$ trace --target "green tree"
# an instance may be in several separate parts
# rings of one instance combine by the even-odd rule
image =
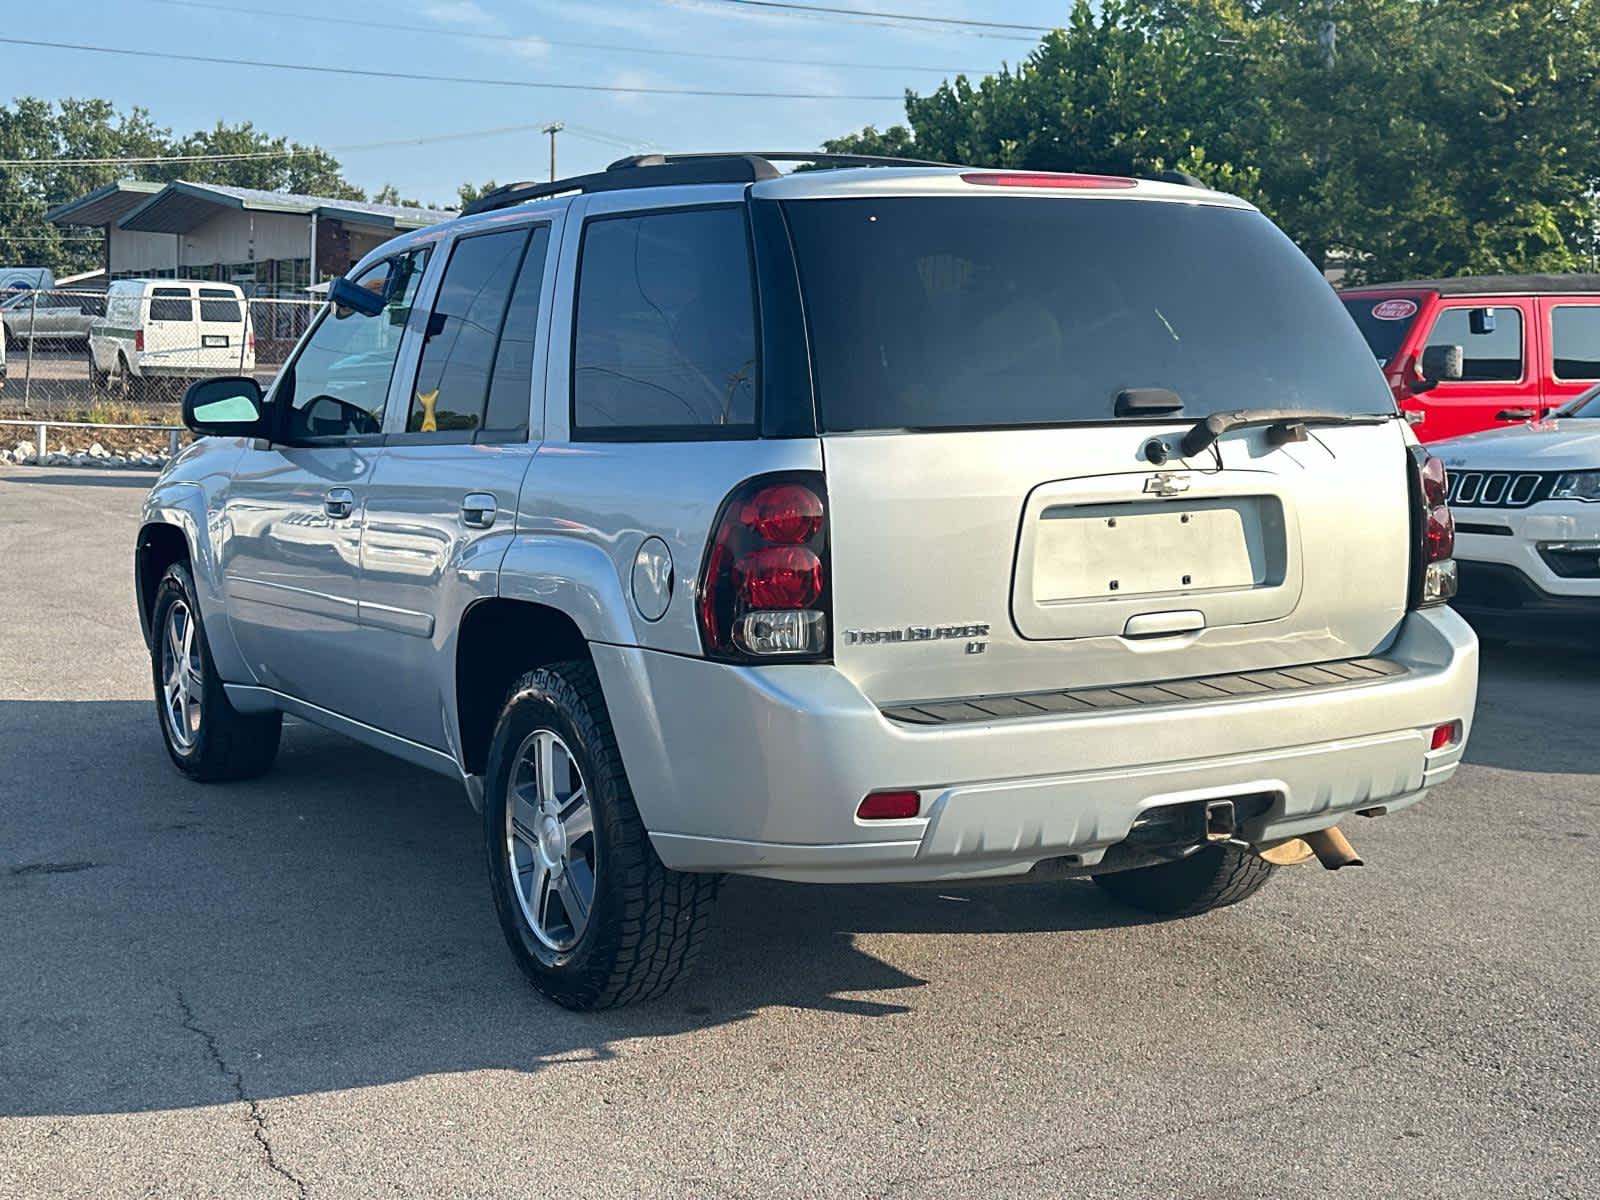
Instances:
[[[492,178],[481,185],[475,185],[470,182],[464,182],[458,188],[458,199],[461,207],[465,207],[499,186]]]
[[[1600,0],[1107,0],[1095,7],[1078,0],[1064,28],[1047,34],[1023,62],[975,82],[960,76],[927,95],[906,93],[907,124],[863,131],[825,143],[827,150],[890,154],[1025,168],[1145,174],[1176,168],[1257,202],[1321,265],[1343,262],[1356,278],[1491,271],[1580,269],[1592,265],[1600,181]]]
[[[320,148],[266,135],[248,121],[231,127],[220,122],[212,129],[196,132],[174,143],[171,152],[176,155],[271,155],[213,162],[179,162],[163,168],[153,178],[176,179],[354,200],[365,199],[364,192],[342,178],[338,161]]]
[[[146,110],[136,107],[122,114],[106,99],[67,99],[54,102],[26,96],[0,107],[0,263],[50,266],[59,276],[99,264],[103,251],[99,236],[85,229],[60,229],[42,220],[48,210],[122,177],[162,181],[180,179],[361,200],[363,192],[342,177],[338,161],[321,149],[270,136],[248,122],[233,126],[223,124],[176,139],[170,129],[156,125]],[[127,163],[114,160],[163,158],[185,155],[253,155],[226,161]]]

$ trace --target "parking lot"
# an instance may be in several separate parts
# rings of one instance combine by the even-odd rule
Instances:
[[[1595,739],[1598,657],[1521,649],[1488,651],[1469,762],[1454,782],[1408,813],[1345,827],[1368,864],[1364,870],[1285,869],[1253,902],[1195,920],[1151,924],[1113,905],[1089,882],[985,888],[820,888],[731,880],[697,976],[657,1003],[585,1017],[545,1004],[521,980],[492,917],[475,817],[450,782],[301,724],[289,726],[276,770],[251,784],[206,788],[179,779],[161,749],[132,599],[131,544],[147,474],[0,469],[0,1196],[576,1196],[1575,1197],[1600,1195],[1600,859],[1600,743]]]

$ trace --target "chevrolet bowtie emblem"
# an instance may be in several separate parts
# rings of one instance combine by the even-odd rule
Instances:
[[[1165,497],[1179,494],[1189,490],[1190,480],[1188,476],[1162,472],[1146,478],[1143,488],[1144,492]]]

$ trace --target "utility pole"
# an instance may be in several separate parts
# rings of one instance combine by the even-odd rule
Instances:
[[[564,129],[564,122],[553,122],[540,130],[548,135],[550,140],[549,163],[550,181],[554,182],[556,178],[556,134]]]

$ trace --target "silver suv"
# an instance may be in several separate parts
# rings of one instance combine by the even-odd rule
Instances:
[[[1445,606],[1455,575],[1441,467],[1414,444],[1357,329],[1311,263],[1251,205],[1186,183],[846,160],[841,169],[779,173],[766,155],[633,158],[586,177],[499,189],[455,221],[387,242],[331,287],[330,301],[265,395],[247,378],[191,386],[184,417],[200,435],[151,491],[137,543],[137,588],[167,750],[191,779],[240,779],[270,766],[288,713],[457,779],[483,816],[491,891],[508,944],[535,986],[562,1005],[588,1009],[660,994],[695,956],[722,873],[828,883],[1091,877],[1116,898],[1157,914],[1191,914],[1248,897],[1277,866],[1316,856],[1332,867],[1357,860],[1335,822],[1407,807],[1456,770],[1474,710],[1478,654],[1472,632]]]

